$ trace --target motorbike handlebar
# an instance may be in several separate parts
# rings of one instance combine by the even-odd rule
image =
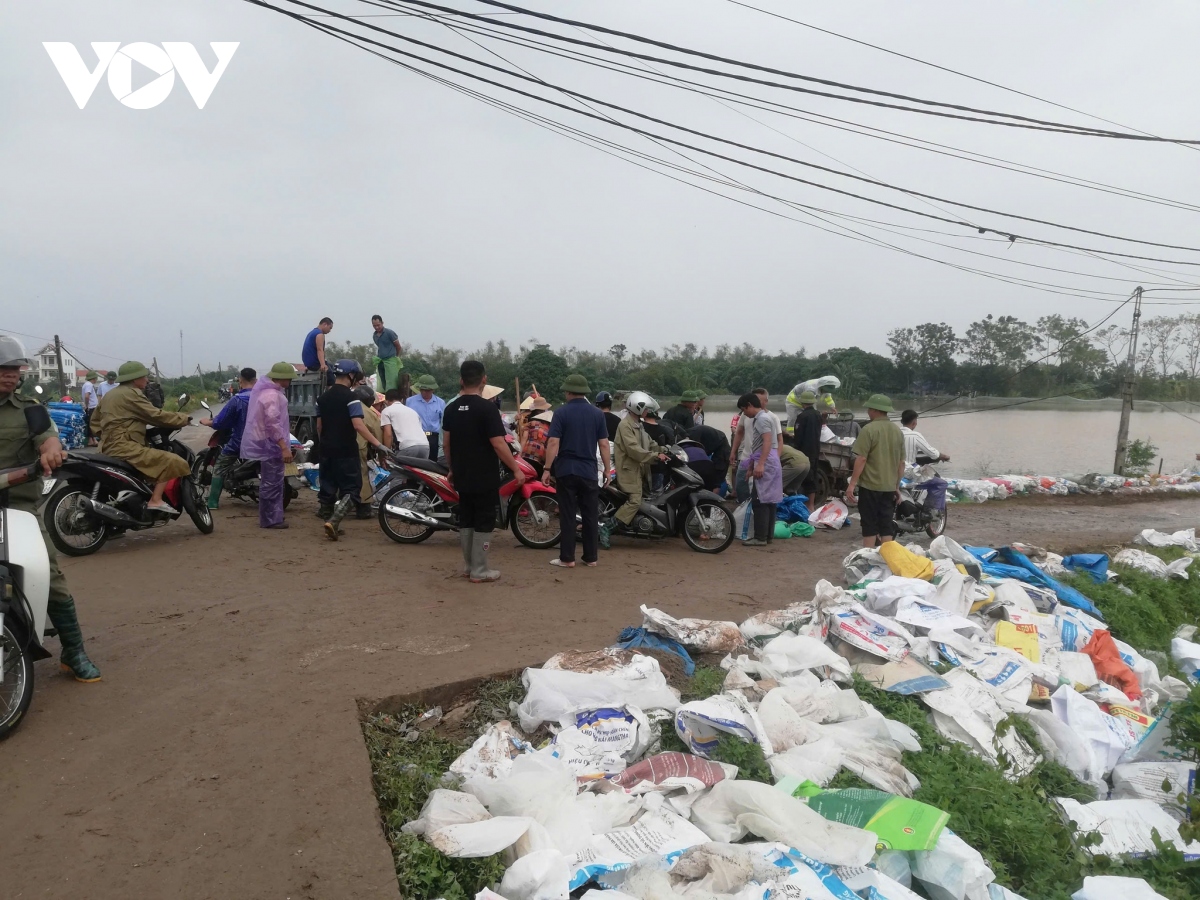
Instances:
[[[34,480],[40,475],[41,469],[40,463],[35,463],[28,466],[18,467],[0,470],[0,491]]]

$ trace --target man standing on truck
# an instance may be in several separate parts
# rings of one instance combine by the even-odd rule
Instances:
[[[311,330],[306,337],[302,349],[302,361],[308,372],[315,372],[326,373],[329,369],[325,355],[326,337],[333,329],[333,319],[324,316],[320,321],[317,327]]]
[[[400,357],[401,347],[397,334],[391,329],[385,327],[382,317],[377,314],[372,317],[373,334],[372,339],[376,346],[377,352],[374,361],[378,383],[377,390],[384,393],[391,388],[399,387],[400,371],[404,368]]]

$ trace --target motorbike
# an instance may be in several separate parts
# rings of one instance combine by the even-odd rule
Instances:
[[[904,533],[912,533],[923,529],[931,539],[944,534],[947,522],[946,489],[947,484],[929,464],[918,467],[916,477],[910,485],[900,487],[894,520],[897,535]]]
[[[260,461],[239,459],[237,463],[225,478],[224,491],[234,498],[256,504],[259,498],[260,472],[261,466]],[[228,438],[228,433],[214,431],[210,437],[207,448],[201,453],[197,454],[192,466],[192,479],[200,490],[202,496],[206,496],[212,481],[214,469],[223,445]],[[293,476],[287,476],[285,480],[282,506],[286,509],[292,500],[299,496],[299,489]],[[200,404],[212,416],[212,409],[205,400]],[[297,450],[298,445],[292,444],[293,452]]]
[[[214,530],[214,521],[200,487],[192,477],[172,479],[167,485],[163,496],[170,508],[169,512],[146,510],[154,485],[134,466],[126,461],[85,449],[69,451],[66,462],[55,472],[57,488],[46,504],[44,514],[46,529],[56,548],[68,556],[85,556],[97,552],[110,538],[128,531],[139,531],[166,525],[186,512],[201,533],[208,534]],[[147,446],[179,455],[194,472],[196,454],[175,437],[179,427],[147,427]],[[186,393],[179,398],[180,407],[188,400]]]
[[[706,489],[702,477],[689,467],[687,453],[678,446],[672,446],[666,453],[666,485],[662,491],[644,497],[632,523],[624,532],[616,532],[613,536],[622,535],[642,539],[660,539],[681,535],[692,550],[704,553],[719,553],[728,548],[734,539],[735,529],[733,519],[719,495]],[[609,521],[629,497],[613,483],[601,489],[601,521]]]
[[[422,458],[391,456],[383,463],[391,470],[387,481],[381,484],[378,516],[380,527],[387,536],[398,543],[413,544],[424,541],[437,531],[459,531],[458,494],[448,478],[448,469],[437,462]],[[558,504],[555,489],[538,480],[539,473],[530,461],[517,454],[517,463],[527,480],[520,487],[506,467],[500,487],[499,526],[510,528],[517,539],[528,548],[545,549],[556,546],[561,539]]]

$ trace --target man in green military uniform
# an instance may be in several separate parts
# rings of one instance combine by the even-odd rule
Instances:
[[[54,428],[36,435],[30,434],[23,409],[37,402],[18,395],[22,369],[31,365],[23,346],[16,338],[0,335],[0,468],[24,466],[40,461],[46,476],[65,461],[66,455]],[[60,660],[63,670],[71,672],[78,682],[98,682],[102,675],[85,653],[74,601],[68,589],[65,577],[58,566],[55,549],[42,524],[42,533],[50,561],[50,586],[47,614],[58,633],[62,649]],[[0,505],[36,514],[36,506],[41,492],[41,479],[7,489],[0,497]]]
[[[100,435],[100,453],[130,462],[144,475],[155,482],[152,497],[146,505],[147,510],[174,512],[163,500],[164,487],[171,479],[190,476],[190,469],[186,460],[176,454],[146,446],[146,425],[166,427],[182,427],[190,422],[189,415],[159,410],[143,393],[149,378],[149,370],[141,362],[129,361],[119,367],[117,375],[118,386],[104,395],[92,420],[92,429]]]
[[[650,438],[642,421],[647,414],[657,410],[657,403],[646,392],[634,391],[626,399],[627,414],[617,426],[615,443],[615,464],[617,485],[629,498],[616,513],[613,521],[604,523],[601,528],[600,543],[607,549],[609,537],[612,533],[626,530],[634,520],[641,502],[645,483],[650,471],[650,465],[656,459],[666,461],[662,448]]]
[[[687,431],[696,426],[695,415],[700,399],[700,392],[693,390],[687,390],[682,395],[678,403],[666,412],[664,418],[665,422],[668,422],[675,426],[686,436]]]

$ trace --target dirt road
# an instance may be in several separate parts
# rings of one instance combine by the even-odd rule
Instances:
[[[840,559],[857,544],[852,530],[778,543],[764,552],[734,548],[712,559],[690,552],[679,540],[661,544],[616,543],[597,569],[553,570],[546,564],[551,554],[528,551],[505,532],[492,553],[505,578],[496,585],[471,585],[455,576],[460,557],[455,536],[442,534],[415,548],[388,542],[374,522],[348,522],[348,537],[334,545],[321,538],[313,493],[305,491],[289,513],[290,531],[260,532],[254,509],[227,500],[211,536],[201,536],[187,521],[110,543],[97,556],[64,562],[93,658],[104,671],[104,682],[84,687],[59,674],[54,663],[38,663],[34,707],[19,733],[0,747],[0,832],[3,836],[2,896],[65,898],[396,898],[390,852],[380,832],[355,700],[388,696],[470,676],[537,663],[559,650],[605,646],[626,625],[639,623],[638,605],[644,602],[674,613],[735,620],[809,596],[817,578],[840,579]],[[950,533],[962,542],[997,544],[1019,539],[1061,550],[1112,546],[1147,526],[1175,530],[1197,524],[1200,498],[1119,504],[1072,499],[997,503],[952,509]]]

